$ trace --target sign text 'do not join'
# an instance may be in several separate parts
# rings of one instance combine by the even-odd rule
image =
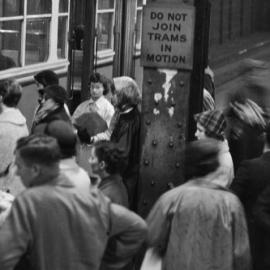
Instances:
[[[180,5],[171,7],[160,5],[149,5],[144,7],[143,14],[142,52],[141,63],[143,66],[181,69],[186,69],[191,70],[193,63],[194,26],[195,24],[195,8],[190,6]]]

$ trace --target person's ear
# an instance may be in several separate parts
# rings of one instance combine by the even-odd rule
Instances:
[[[106,166],[106,163],[103,161],[102,160],[99,164],[100,170],[105,170]]]
[[[40,175],[41,169],[40,165],[37,164],[33,164],[31,170],[33,176],[36,177]]]

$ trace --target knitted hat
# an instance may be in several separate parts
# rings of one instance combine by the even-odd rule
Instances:
[[[205,133],[207,136],[223,140],[225,139],[225,135],[224,133],[226,126],[226,121],[224,116],[222,112],[218,110],[214,110],[212,111],[206,111],[195,115],[194,117],[195,121],[205,128]]]
[[[48,97],[53,99],[56,102],[62,104],[69,100],[68,99],[68,98],[66,90],[62,87],[58,85],[52,85],[44,88],[44,92]]]

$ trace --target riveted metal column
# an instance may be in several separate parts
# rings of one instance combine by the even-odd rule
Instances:
[[[149,1],[143,11],[142,59],[142,65],[144,66],[143,81],[142,122],[142,132],[141,137],[142,145],[141,154],[138,208],[138,213],[144,218],[160,195],[170,189],[183,183],[184,181],[184,159],[183,152],[188,134],[190,104],[189,106],[191,84],[194,65],[194,54],[195,24],[197,12],[194,0],[155,0]]]

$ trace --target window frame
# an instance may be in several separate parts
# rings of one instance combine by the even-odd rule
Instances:
[[[22,82],[27,81],[31,78],[33,73],[36,73],[45,69],[49,69],[58,70],[58,72],[66,72],[69,64],[68,59],[68,42],[66,43],[65,54],[65,58],[59,59],[57,55],[58,37],[58,19],[61,17],[67,16],[67,25],[66,36],[67,42],[68,40],[69,23],[70,13],[70,0],[68,0],[68,12],[60,12],[59,8],[60,0],[51,0],[52,9],[51,7],[52,12],[43,14],[35,14],[27,15],[27,0],[20,0],[24,2],[23,7],[23,11],[22,15],[2,17],[0,17],[0,22],[11,21],[21,21],[21,32],[20,57],[19,62],[20,66],[0,71],[0,79],[5,79],[11,77],[21,79]],[[26,46],[26,32],[27,20],[32,19],[36,19],[38,18],[50,18],[49,35],[49,46],[48,57],[46,61],[38,63],[33,64],[25,65]]]
[[[112,61],[113,61],[113,56],[115,55],[114,44],[115,25],[116,7],[116,1],[118,0],[113,0],[114,2],[114,7],[109,9],[98,9],[99,4],[98,6],[100,0],[97,0],[96,9],[95,28],[96,28],[95,47],[95,56],[97,59],[97,65],[98,65]],[[112,19],[112,31],[110,43],[112,44],[112,48],[108,49],[101,50],[97,50],[96,45],[97,47],[98,39],[98,18],[99,14],[103,14],[106,13],[111,13],[113,14]]]
[[[135,22],[136,20],[135,31],[136,35],[135,40],[135,56],[139,56],[141,53],[142,34],[142,26],[143,12],[143,8],[146,4],[147,0],[142,0],[142,5],[140,6],[138,6],[138,0],[136,2],[136,15]],[[140,25],[141,25],[140,29],[138,29],[138,12],[142,13],[141,14],[141,21]],[[136,41],[137,37],[137,34],[140,30],[140,43],[139,45]]]

